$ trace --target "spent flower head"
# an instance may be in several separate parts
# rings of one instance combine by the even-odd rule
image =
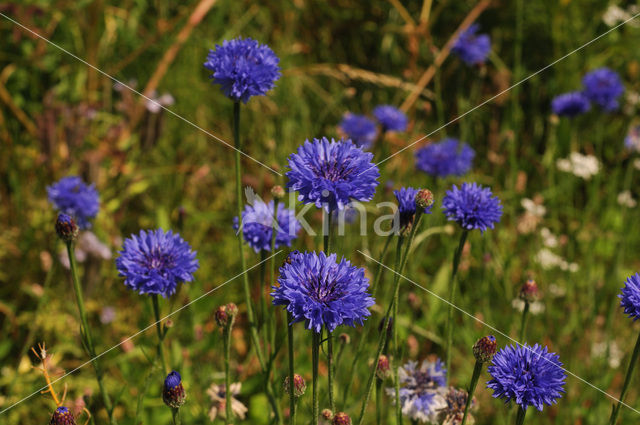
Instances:
[[[215,84],[219,84],[225,95],[236,102],[241,101],[245,103],[253,96],[265,94],[274,87],[275,81],[279,79],[280,75],[279,59],[271,49],[266,45],[261,44],[250,38],[243,39],[239,37],[232,40],[225,40],[222,45],[216,45],[215,49],[210,51],[204,64],[205,68],[212,72],[210,77]]]

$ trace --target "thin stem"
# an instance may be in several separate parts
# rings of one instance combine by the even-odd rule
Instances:
[[[375,298],[377,291],[379,287],[379,282],[382,274],[384,258],[385,258],[392,239],[394,235],[391,233],[386,239],[382,252],[380,255],[380,264],[378,264],[377,270],[372,284],[371,286],[372,296]]]
[[[84,304],[82,289],[78,275],[77,265],[72,241],[65,244],[66,245],[74,289],[81,322],[81,331],[83,342],[87,351],[88,355],[92,358],[92,362],[103,401],[104,406],[106,410],[111,424],[117,423],[113,417],[113,410],[110,398],[106,390],[104,385],[102,372],[95,357],[95,351]]]
[[[312,330],[313,337],[312,344],[312,375],[313,373],[312,396],[313,401],[312,410],[312,425],[318,425],[319,417],[319,410],[318,387],[318,370],[319,354],[320,338],[320,334]],[[290,384],[293,385],[292,381]]]
[[[172,416],[173,424],[176,425],[180,425],[181,423],[180,409],[178,408],[172,408]]]
[[[476,361],[473,372],[471,381],[469,387],[467,397],[464,413],[461,425],[465,425],[473,397],[480,375],[482,371],[483,363],[478,361]]]
[[[526,410],[520,407],[518,407],[518,411],[516,419],[516,425],[520,425],[524,424],[525,414],[526,416]]]
[[[619,414],[620,409],[626,395],[633,373],[635,367],[637,362],[640,355],[640,334],[637,339],[633,353],[628,367],[625,379],[620,397],[618,402],[616,406],[614,406],[611,415],[609,425],[615,425]]]
[[[225,406],[226,424],[233,424],[233,417],[231,397],[230,361],[231,332],[232,324],[232,320],[229,320],[229,323],[224,327],[223,332],[224,355],[225,377],[225,397],[226,401]]]
[[[246,263],[244,255],[244,248],[242,232],[238,232],[238,249],[242,274],[243,288],[246,303],[247,317],[250,327],[250,334],[251,342],[256,352],[262,372],[266,373],[267,367],[260,343],[252,305],[251,295],[248,278],[248,274],[243,272],[246,270]],[[233,112],[233,127],[235,150],[236,205],[237,215],[240,221],[242,215],[242,194],[241,167],[240,154],[241,150],[240,131],[240,103],[235,101]],[[268,374],[265,378],[266,391],[276,417],[278,423],[282,423],[282,419],[279,407],[274,396],[275,393]]]
[[[399,370],[398,365],[400,352],[397,328],[398,319],[397,321],[400,282],[398,273],[395,277],[396,282],[394,290],[393,303],[392,323],[393,345],[395,354],[393,359],[394,367],[394,378],[395,397],[396,403],[395,402],[396,424],[402,424],[402,407],[400,402],[399,404],[400,397]],[[405,238],[400,234],[397,242],[395,268],[394,269],[399,271],[401,273],[399,269],[402,261],[402,246]],[[386,332],[386,328],[383,328],[382,332]],[[377,362],[377,358],[373,360]]]
[[[453,261],[451,278],[450,282],[449,303],[448,307],[447,328],[446,351],[446,370],[451,370],[451,351],[453,335],[453,307],[456,285],[456,276],[458,269],[463,248],[468,235],[468,230],[464,229],[462,233],[460,239],[458,246],[454,254]],[[447,381],[448,383],[449,374],[447,374]]]
[[[331,236],[332,218],[331,220],[332,214],[333,213],[329,212],[325,214],[327,218],[326,221],[326,227],[323,240],[323,249],[326,255],[328,255],[330,250]]]
[[[327,351],[328,373],[328,390],[330,410],[335,413],[334,388],[334,375],[335,369],[333,359],[333,333],[328,330],[327,343]]]
[[[527,327],[528,317],[530,308],[530,304],[529,301],[525,300],[524,303],[523,313],[522,313],[520,329],[519,337],[519,341],[522,345],[525,341],[526,327]]]
[[[288,342],[289,386],[290,412],[290,425],[296,425],[296,398],[294,392],[294,347],[293,324],[293,319],[291,313],[287,312],[287,328]]]
[[[377,425],[381,425],[382,423],[382,396],[383,391],[382,387],[383,381],[378,378],[376,378],[376,423]]]
[[[151,298],[152,298],[153,309],[156,322],[156,327],[158,338],[158,344],[157,348],[158,354],[161,360],[163,371],[167,374],[169,373],[169,369],[166,361],[163,344],[165,334],[164,334],[160,320],[160,312],[158,296],[157,294],[152,294]]]

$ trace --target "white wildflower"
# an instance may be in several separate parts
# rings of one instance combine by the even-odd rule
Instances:
[[[635,208],[637,205],[637,201],[633,197],[630,191],[629,190],[625,190],[625,191],[619,193],[617,197],[617,201],[619,205],[629,208]]]
[[[539,301],[535,301],[529,304],[529,312],[533,315],[537,315],[545,311],[545,305]],[[514,298],[512,301],[512,307],[518,311],[523,313],[525,302],[519,298]]]
[[[572,152],[568,158],[562,159],[558,159],[556,163],[557,167],[560,171],[571,173],[586,180],[588,180],[599,172],[600,166],[598,159],[592,155],[584,155],[578,152]]]
[[[546,209],[543,205],[539,204],[532,200],[528,198],[522,198],[521,203],[522,207],[529,213],[537,217],[543,217],[546,213]]]

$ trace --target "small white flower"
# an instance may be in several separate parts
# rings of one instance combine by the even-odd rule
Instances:
[[[226,418],[226,401],[225,386],[213,383],[207,390],[207,393],[211,399],[212,405],[209,411],[209,419],[214,422],[219,413],[222,418]],[[231,400],[232,406],[232,411],[239,419],[245,419],[248,408],[241,402],[234,397],[240,393],[242,383],[238,382],[230,385],[230,390],[232,394]]]
[[[540,234],[543,240],[544,247],[545,246],[549,248],[553,248],[558,246],[558,240],[556,236],[547,228],[545,227],[540,230]]]
[[[633,197],[630,191],[629,190],[625,190],[625,191],[619,193],[617,197],[617,201],[619,205],[629,208],[634,208],[637,206],[637,202]]]
[[[522,207],[529,213],[537,217],[543,217],[546,213],[546,209],[543,205],[539,204],[532,200],[528,198],[522,198],[521,203]]]
[[[533,315],[537,315],[545,311],[545,305],[539,301],[535,301],[529,304],[529,312]],[[523,313],[525,302],[519,298],[512,299],[512,307],[518,311]]]
[[[159,113],[163,107],[169,106],[175,103],[175,99],[168,92],[157,98],[157,94],[154,90],[147,100],[145,105],[147,109],[150,113],[155,114]]]

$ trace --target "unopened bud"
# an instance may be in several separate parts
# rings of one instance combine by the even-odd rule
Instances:
[[[76,423],[73,415],[65,406],[59,406],[54,412],[52,418],[51,416],[50,425],[75,425]]]
[[[341,343],[346,345],[350,344],[351,340],[350,336],[349,335],[345,333],[341,333],[338,338]]]
[[[77,238],[79,230],[77,225],[71,216],[63,213],[60,213],[57,218],[55,225],[55,229],[58,235],[64,242],[68,243],[72,242]]]
[[[285,192],[282,186],[278,185],[274,186],[273,186],[271,190],[271,193],[274,198],[279,200],[280,199],[284,198],[285,194]]]
[[[331,421],[333,418],[333,412],[329,409],[326,408],[322,410],[321,414],[322,418],[328,421]]]
[[[332,425],[351,425],[351,422],[352,423],[350,418],[347,414],[343,412],[340,412],[335,414],[332,421]]]
[[[227,326],[229,322],[229,315],[227,312],[227,306],[219,306],[215,313],[215,319],[218,326],[223,327],[223,328]]]
[[[305,393],[306,389],[306,383],[303,377],[298,374],[294,374],[293,378],[294,384],[293,389],[293,393],[295,397],[300,397]],[[290,389],[289,382],[289,376],[286,376],[284,382],[284,388],[286,393],[289,393]]]
[[[473,346],[473,352],[474,356],[478,362],[485,363],[491,361],[496,353],[497,349],[497,342],[494,336],[489,335],[479,339]]]
[[[163,401],[168,406],[172,408],[178,408],[183,405],[186,399],[186,394],[181,381],[181,377],[179,373],[173,370],[165,379],[162,394]]]
[[[419,208],[426,209],[433,205],[434,201],[433,193],[427,189],[420,189],[416,195],[415,199],[416,205]]]
[[[533,279],[528,279],[522,286],[519,293],[519,298],[524,301],[531,303],[535,301],[539,298],[539,292],[537,284]]]
[[[389,359],[386,355],[380,355],[378,359],[377,364],[376,374],[379,380],[384,380],[390,376],[391,372],[390,364]]]

